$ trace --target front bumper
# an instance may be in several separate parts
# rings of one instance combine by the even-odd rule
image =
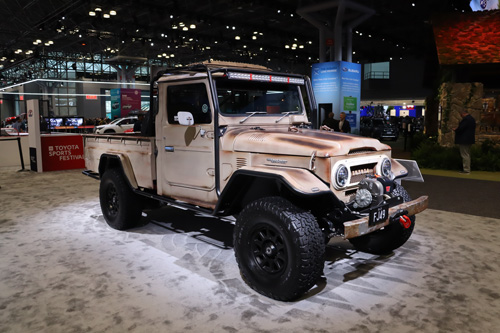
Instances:
[[[369,226],[369,217],[364,217],[362,218],[350,221],[344,223],[344,238],[347,239],[358,237],[375,231],[380,229],[390,224],[390,217],[388,217],[385,221],[373,226]],[[427,208],[428,204],[428,196],[422,196],[417,199],[394,206],[389,208],[389,216],[391,216],[396,213],[400,210],[406,210],[409,216],[411,216],[421,212]]]

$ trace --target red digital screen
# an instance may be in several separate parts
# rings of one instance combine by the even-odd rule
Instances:
[[[463,64],[500,63],[500,10],[492,10],[479,12],[449,14],[438,16],[433,19],[433,27],[437,50],[440,64],[446,65]]]

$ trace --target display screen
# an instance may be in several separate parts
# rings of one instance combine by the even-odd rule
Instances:
[[[479,12],[449,14],[438,16],[433,18],[433,27],[436,45],[440,64],[446,65],[467,64],[500,63],[500,10],[492,10]]]
[[[68,117],[70,118],[65,118],[65,126],[73,126],[77,127],[79,126],[83,126],[83,121],[84,121],[83,117]]]
[[[56,127],[62,126],[63,124],[63,118],[45,118],[48,124],[49,124],[49,128],[54,129]]]

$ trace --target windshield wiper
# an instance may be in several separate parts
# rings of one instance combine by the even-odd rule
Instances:
[[[267,114],[267,112],[263,111],[257,111],[253,112],[246,112],[250,114],[249,115],[243,119],[238,122],[241,124],[251,117],[255,115],[256,114]]]
[[[298,111],[291,111],[287,112],[284,112],[282,117],[281,117],[277,120],[274,122],[277,123],[286,117],[287,117],[291,114],[295,114],[300,112]]]

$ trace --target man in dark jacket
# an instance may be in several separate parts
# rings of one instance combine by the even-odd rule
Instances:
[[[463,171],[459,171],[462,173],[469,174],[471,170],[470,167],[470,153],[471,145],[475,143],[475,133],[476,121],[468,112],[464,110],[459,112],[462,118],[457,128],[454,129],[455,133],[455,144],[458,144],[463,163]]]
[[[346,114],[345,112],[341,112],[340,115],[340,120],[337,124],[337,128],[334,130],[345,133],[350,133],[351,129],[350,124],[348,120],[346,120]]]

